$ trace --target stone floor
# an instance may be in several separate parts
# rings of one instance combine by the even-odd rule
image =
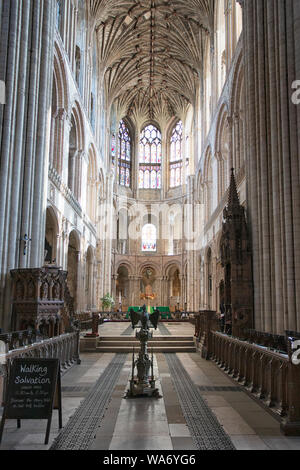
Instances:
[[[123,399],[131,372],[131,354],[127,355],[125,365],[115,385],[106,411],[95,432],[89,448],[93,450],[138,450],[142,449],[153,450],[195,450],[194,444],[176,393],[165,356],[161,353],[155,355],[155,364],[154,373],[159,379],[157,383],[162,395],[162,399],[149,399],[145,398]],[[300,450],[300,438],[286,437],[280,433],[279,422],[243,391],[210,361],[206,361],[197,353],[178,353],[177,355],[195,385],[199,387],[202,396],[230,438],[236,449],[241,450]],[[63,425],[65,425],[114,357],[114,353],[86,353],[81,355],[82,365],[75,366],[62,376],[62,381]],[[54,409],[49,444],[44,446],[46,421],[27,420],[22,422],[22,429],[17,429],[15,421],[10,420],[6,421],[0,450],[48,450],[58,434],[58,412]],[[128,323],[101,324],[100,335],[115,336],[119,335],[128,328]],[[189,324],[172,324],[164,323],[172,335],[193,335],[193,327]]]

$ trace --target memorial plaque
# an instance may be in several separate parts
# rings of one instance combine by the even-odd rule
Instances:
[[[10,369],[5,403],[0,430],[0,443],[1,441],[5,419],[17,419],[19,428],[21,419],[47,419],[48,421],[45,443],[48,444],[52,413],[54,405],[55,391],[57,390],[58,405],[59,411],[59,424],[61,428],[61,394],[59,364],[59,359],[23,358],[25,359],[17,358],[12,362]]]

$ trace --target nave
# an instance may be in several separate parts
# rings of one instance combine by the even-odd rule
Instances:
[[[284,437],[279,430],[280,423],[242,389],[211,362],[201,358],[200,353],[155,353],[154,358],[154,374],[158,379],[157,385],[163,398],[145,398],[124,399],[131,373],[131,353],[81,353],[81,365],[75,365],[62,376],[63,429],[59,432],[57,411],[54,409],[49,444],[44,446],[46,421],[22,421],[21,429],[17,429],[16,422],[12,420],[6,421],[1,450],[173,450],[295,450],[300,448],[300,437]],[[162,323],[153,336],[194,336],[194,327],[188,323]],[[134,337],[134,332],[128,329],[128,323],[105,323],[99,326],[100,337],[119,336]]]

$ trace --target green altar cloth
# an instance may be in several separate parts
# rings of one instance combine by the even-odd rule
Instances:
[[[159,307],[155,307],[158,309],[161,314],[161,319],[171,319],[171,315],[170,310],[168,306],[161,306]],[[135,312],[139,312],[140,311],[140,307],[136,306],[132,306],[128,308],[128,312],[126,316],[126,318],[130,318],[128,314],[132,308]],[[150,314],[152,314],[154,312],[155,308],[151,306],[150,307]],[[147,308],[147,312],[148,310],[148,306],[146,306]]]

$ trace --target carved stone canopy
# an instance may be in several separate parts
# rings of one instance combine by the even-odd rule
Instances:
[[[64,305],[64,296],[67,272],[56,266],[52,265],[48,265],[41,268],[17,269],[11,270],[12,284],[12,305],[13,311],[12,328],[17,331],[19,328],[26,329],[28,326],[37,328],[42,323],[51,324],[56,324],[60,318],[60,311]]]

